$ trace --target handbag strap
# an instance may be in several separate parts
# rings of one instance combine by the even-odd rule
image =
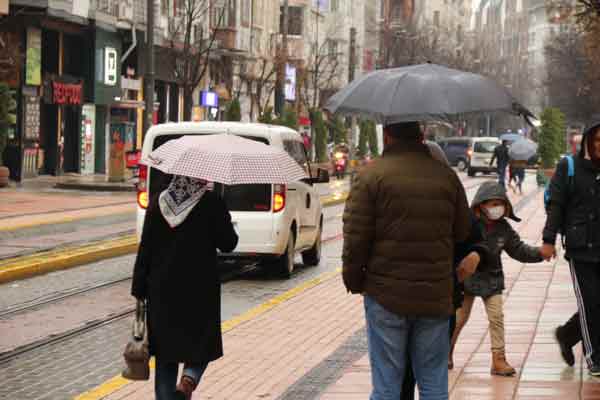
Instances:
[[[146,335],[146,304],[144,300],[137,299],[136,303],[135,318],[133,324],[133,338],[137,340],[142,340]]]

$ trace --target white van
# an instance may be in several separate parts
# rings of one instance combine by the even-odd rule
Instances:
[[[500,144],[500,140],[495,137],[473,137],[464,136],[460,137],[450,137],[436,140],[446,155],[451,165],[456,165],[460,171],[466,170],[469,176],[473,176],[479,172],[488,173],[497,171],[495,166],[489,166],[495,147]]]
[[[317,177],[311,177],[288,185],[260,184],[225,186],[224,197],[239,235],[239,242],[234,252],[230,254],[220,254],[221,258],[253,262],[262,261],[273,267],[285,277],[290,277],[294,268],[294,254],[301,252],[304,265],[318,265],[321,257],[321,239],[323,223],[322,207],[319,194],[313,184],[329,182],[328,172],[320,169]],[[295,131],[285,127],[260,124],[229,122],[183,122],[165,124],[154,126],[149,130],[144,140],[142,151],[142,158],[167,141],[187,135],[233,134],[284,149],[302,166],[310,170],[301,136]],[[141,165],[139,173],[137,221],[138,241],[141,236],[145,214],[149,199],[155,194],[163,190],[169,181],[162,172]]]

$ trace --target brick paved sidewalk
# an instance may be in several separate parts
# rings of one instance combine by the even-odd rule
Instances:
[[[199,399],[303,399],[342,400],[367,399],[370,392],[370,369],[365,347],[364,314],[361,297],[348,295],[343,287],[339,274],[334,274],[310,289],[291,294],[288,300],[271,304],[268,311],[246,321],[224,333],[225,357],[211,364],[194,398]],[[562,361],[552,335],[555,326],[567,320],[576,308],[566,263],[559,259],[555,264],[545,263],[525,265],[506,258],[507,288],[505,302],[507,357],[519,371],[515,378],[492,377],[489,373],[491,357],[486,317],[481,302],[477,302],[469,322],[456,349],[455,368],[450,375],[451,399],[574,399],[581,393],[585,399],[600,399],[600,381],[589,377],[582,367],[581,353],[577,354],[577,368],[568,368]],[[127,383],[120,381],[117,389],[107,386],[77,399],[94,399],[127,400],[153,398],[153,382]],[[542,205],[542,194],[538,193],[520,212],[523,222],[517,226],[523,238],[530,243],[539,243],[541,229],[545,215]],[[348,356],[349,349],[355,352]]]
[[[553,265],[546,263],[525,265],[508,258],[504,258],[507,287],[505,294],[505,319],[507,359],[517,370],[517,375],[512,378],[490,376],[491,353],[487,319],[481,300],[476,301],[470,320],[462,333],[456,348],[454,360],[455,366],[449,377],[451,399],[522,399],[541,400],[558,399],[563,400],[579,398],[588,400],[600,399],[600,379],[590,377],[587,373],[579,346],[576,352],[577,360],[574,368],[568,367],[562,360],[553,336],[553,331],[556,326],[566,321],[577,308],[567,264],[561,256]],[[325,392],[320,400],[338,400],[367,399],[371,389],[369,360],[366,355],[345,370],[341,378]],[[517,225],[523,239],[530,243],[540,243],[545,216],[541,194],[519,212],[524,221]]]

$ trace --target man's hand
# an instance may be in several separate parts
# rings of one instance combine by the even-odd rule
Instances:
[[[546,261],[550,261],[552,259],[556,257],[556,250],[555,246],[551,244],[545,243],[540,248],[540,254],[542,258]]]
[[[460,263],[457,269],[457,274],[459,282],[463,282],[467,278],[474,274],[480,262],[480,255],[476,252],[472,252],[464,258]]]

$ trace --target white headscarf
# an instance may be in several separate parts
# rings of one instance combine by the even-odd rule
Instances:
[[[175,228],[183,222],[203,196],[207,190],[207,182],[199,179],[183,176],[175,175],[172,180],[168,188],[161,193],[159,197],[159,207],[163,216],[171,228]]]

